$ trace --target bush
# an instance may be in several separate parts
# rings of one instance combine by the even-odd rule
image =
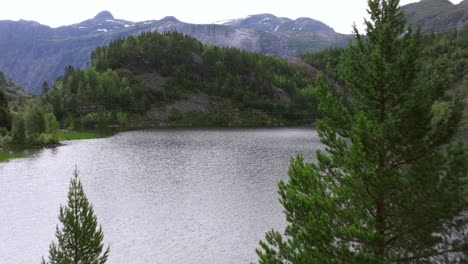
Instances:
[[[128,123],[128,113],[122,112],[117,112],[116,115],[116,120],[119,125],[127,125]]]

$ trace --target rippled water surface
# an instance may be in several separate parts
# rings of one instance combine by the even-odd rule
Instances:
[[[96,215],[103,228],[105,240],[112,247],[108,263],[246,263],[256,260],[255,248],[265,232],[273,228],[281,229],[285,223],[282,207],[278,204],[277,183],[280,179],[287,179],[287,171],[290,157],[301,152],[307,160],[312,161],[319,143],[316,131],[308,128],[285,128],[280,129],[192,130],[151,130],[124,132],[108,138],[67,142],[65,146],[39,151],[30,158],[13,160],[0,165],[0,263],[39,263],[42,256],[47,256],[48,247],[54,236],[59,206],[65,203],[70,179],[76,164],[88,197],[94,205]]]

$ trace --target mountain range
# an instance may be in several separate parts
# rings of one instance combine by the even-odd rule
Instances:
[[[114,18],[110,12],[103,11],[91,19],[72,25],[53,28],[31,21],[0,21],[0,68],[6,75],[28,91],[34,94],[40,94],[43,81],[53,83],[57,77],[61,76],[65,67],[69,65],[80,68],[86,67],[89,62],[91,52],[98,46],[104,46],[113,40],[148,31],[168,32],[175,31],[194,37],[205,44],[226,47],[233,47],[248,51],[285,57],[293,57],[302,53],[321,50],[328,47],[345,45],[350,40],[349,36],[335,32],[332,28],[321,22],[308,18],[300,18],[295,20],[279,17],[269,14],[254,15],[241,19],[231,20],[214,24],[191,24],[182,22],[170,16],[157,20],[134,22]]]
[[[150,31],[166,32],[176,31],[193,37],[205,44],[224,47],[232,47],[253,52],[284,57],[295,57],[303,53],[319,51],[326,48],[346,45],[350,41],[351,36],[338,33],[322,22],[308,18],[291,19],[267,14],[252,15],[244,18],[224,21],[211,24],[193,24],[182,22],[171,16],[158,20],[135,22],[114,18],[110,12],[104,11],[92,18],[76,24],[54,28],[31,21],[0,21],[0,71],[31,93],[40,94],[44,80],[50,84],[63,74],[64,68],[69,65],[78,68],[85,68],[89,62],[92,51],[99,46],[104,46],[117,39]],[[402,7],[410,23],[421,28],[425,32],[439,32],[464,27],[468,19],[468,0],[455,5],[448,0],[423,0]]]

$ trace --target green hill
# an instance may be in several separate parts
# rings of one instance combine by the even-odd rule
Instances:
[[[92,54],[92,67],[85,70],[77,70],[67,66],[64,74],[43,97],[44,102],[51,105],[57,118],[73,128],[80,127],[127,125],[135,126],[164,125],[205,126],[210,125],[227,126],[297,124],[311,123],[315,119],[316,108],[313,85],[314,81],[309,72],[280,58],[242,51],[237,49],[206,46],[194,38],[177,33],[161,33],[152,32],[117,40],[104,47],[97,48]]]

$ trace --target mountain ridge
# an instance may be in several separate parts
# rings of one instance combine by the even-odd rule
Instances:
[[[278,17],[274,15],[267,13],[262,14],[250,15],[245,18],[241,18],[229,20],[221,24],[226,25],[244,28],[248,28],[267,31],[280,32],[297,31],[308,30],[322,32],[329,32],[336,33],[333,29],[324,23],[310,18],[305,17],[301,17],[294,20],[289,18],[282,17]]]
[[[468,0],[465,0],[457,4],[454,4],[448,0],[421,0],[421,1],[402,6],[402,10],[406,15],[410,24],[420,27],[423,32],[441,32],[453,29],[458,29],[468,24]]]

